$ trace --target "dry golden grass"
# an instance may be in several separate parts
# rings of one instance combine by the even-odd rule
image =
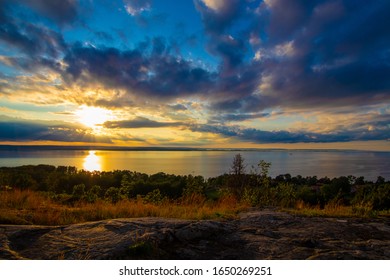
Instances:
[[[341,204],[337,202],[332,202],[326,205],[322,209],[318,206],[311,206],[306,204],[302,201],[298,201],[294,209],[284,209],[282,210],[292,214],[308,216],[327,217],[369,217],[367,218],[382,216],[390,216],[390,210],[378,211],[374,210],[369,206],[346,206]]]
[[[352,212],[352,207],[348,206],[328,207],[325,206],[322,210],[320,207],[316,206],[314,207],[307,207],[296,209],[298,208],[292,209],[284,209],[284,212],[285,211],[292,214],[308,216],[329,217],[347,217],[360,216]]]
[[[117,218],[157,217],[187,219],[205,219],[228,218],[234,217],[247,206],[241,204],[233,197],[226,197],[214,202],[206,200],[203,196],[195,195],[186,198],[179,201],[166,201],[158,205],[146,203],[141,199],[133,200],[122,200],[115,204],[105,201],[100,200],[94,203],[79,202],[71,206],[58,203],[39,193],[27,191],[13,190],[14,191],[0,192],[0,223],[17,224],[56,225],[63,225],[83,222]]]
[[[15,190],[3,191],[0,192],[0,208],[7,208],[20,210],[29,209],[37,209],[46,205],[50,203],[50,199],[40,194],[41,193],[26,190],[13,189]]]
[[[10,191],[0,191],[0,224],[24,224],[47,225],[63,225],[108,219],[121,218],[156,217],[200,220],[205,219],[235,218],[239,212],[244,211],[250,207],[248,205],[241,203],[233,196],[224,196],[216,201],[208,201],[204,196],[195,194],[175,201],[171,201],[165,200],[161,203],[157,204],[147,203],[141,199],[129,200],[122,200],[115,204],[107,201],[99,200],[95,203],[77,202],[73,205],[62,204],[51,199],[45,194],[26,190],[22,191],[17,189]],[[294,209],[282,209],[292,214],[298,215],[328,217],[367,217],[390,216],[390,211],[375,211],[371,208],[367,206],[345,206],[336,202],[327,204],[322,210],[319,206],[310,206],[299,200]]]

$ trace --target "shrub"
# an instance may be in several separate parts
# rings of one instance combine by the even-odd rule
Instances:
[[[242,202],[251,206],[259,206],[261,197],[260,188],[245,188],[242,195],[241,200]]]
[[[205,188],[205,182],[203,177],[201,176],[195,176],[189,175],[186,179],[186,185],[184,189],[183,190],[182,196],[184,197],[191,196],[195,194],[199,195],[204,194]]]
[[[120,199],[120,195],[119,190],[118,188],[111,187],[106,191],[105,195],[105,199],[113,203],[117,203]]]
[[[353,206],[356,207],[363,206],[361,205],[372,207],[373,210],[390,210],[390,183],[380,185],[376,185],[370,184],[362,186],[358,188],[354,197],[352,201]]]
[[[84,198],[85,194],[85,185],[83,184],[78,184],[73,187],[72,198],[75,200],[80,200]]]
[[[95,185],[87,192],[86,197],[86,201],[90,203],[94,203],[95,202],[99,199],[101,192],[101,187],[97,185]]]
[[[298,188],[297,192],[296,197],[298,200],[302,200],[303,202],[313,206],[314,205],[318,204],[319,200],[319,198],[316,191],[310,187],[308,186],[304,186],[299,188]]]
[[[295,206],[297,200],[295,188],[292,184],[286,183],[282,183],[280,184],[279,184],[276,190],[277,198],[278,198],[278,202],[281,207],[291,207]]]
[[[148,193],[143,199],[144,202],[146,203],[150,203],[158,205],[161,205],[166,199],[166,197],[162,195],[159,189],[156,189],[151,192]]]
[[[376,186],[374,190],[371,194],[370,198],[374,210],[386,210],[390,209],[390,183],[382,185]]]
[[[351,193],[351,189],[350,180],[346,177],[342,176],[344,177],[335,178],[328,184],[324,184],[321,188],[321,192],[323,200],[326,203],[332,200],[337,199],[343,199],[345,203],[346,202],[349,202]]]

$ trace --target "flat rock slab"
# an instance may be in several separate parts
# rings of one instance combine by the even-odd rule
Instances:
[[[0,259],[165,259],[390,259],[390,218],[375,219],[302,217],[269,210],[256,211],[242,213],[238,219],[219,221],[195,221],[158,218],[117,219],[62,226],[0,225]]]

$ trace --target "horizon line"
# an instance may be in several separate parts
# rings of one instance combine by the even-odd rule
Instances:
[[[64,145],[30,144],[25,145],[17,144],[0,144],[0,150],[24,149],[29,150],[29,149],[56,150],[90,150],[113,151],[268,151],[272,150],[287,151],[348,151],[375,152],[390,152],[386,150],[367,150],[363,149],[341,148],[319,148],[321,147],[313,148],[285,148],[277,147],[273,148],[271,147],[267,148],[257,147],[258,148],[252,147],[251,148],[245,147],[225,147],[221,148],[211,147],[202,147],[180,146],[168,146],[170,147],[162,146],[116,146],[94,145]]]

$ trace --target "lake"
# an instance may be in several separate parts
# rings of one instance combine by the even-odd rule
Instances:
[[[261,159],[271,163],[270,173],[272,177],[282,174],[290,173],[294,175],[326,177],[330,178],[349,175],[362,176],[369,180],[375,180],[379,175],[390,180],[390,152],[342,151],[333,150],[329,151],[317,150],[264,150],[248,151],[206,150],[172,151],[148,151],[72,150],[32,149],[1,149],[0,154],[0,166],[12,167],[16,166],[45,164],[59,166],[74,166],[79,169],[104,171],[119,170],[130,170],[150,174],[161,172],[180,175],[201,175],[206,178],[221,175],[229,172],[233,157],[238,153],[242,154],[246,164],[248,173]]]

